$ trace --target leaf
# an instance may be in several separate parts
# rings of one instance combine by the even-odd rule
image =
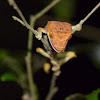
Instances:
[[[100,89],[96,89],[98,90],[95,90],[91,93],[86,96],[86,100],[99,100],[99,97]]]
[[[18,79],[14,74],[6,72],[7,73],[3,73],[0,77],[0,80],[3,81],[11,81],[18,82]]]

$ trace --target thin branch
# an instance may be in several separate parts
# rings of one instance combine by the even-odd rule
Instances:
[[[54,5],[55,7],[55,3],[56,4],[61,0],[53,0],[51,3],[38,13],[34,16],[36,20],[37,19],[39,18],[52,8]]]
[[[100,1],[91,11],[83,20],[81,20],[79,24],[81,25],[93,14],[100,6]]]
[[[27,24],[27,22],[25,18],[19,8],[15,2],[15,0],[8,0],[9,3],[12,7],[13,5],[13,7],[17,12],[25,24]]]
[[[12,18],[16,21],[17,21],[24,26],[25,26],[24,22],[20,19],[15,16],[12,16]]]
[[[36,96],[34,84],[35,84],[33,80],[32,71],[32,67],[31,69],[32,65],[31,66],[32,62],[32,59],[31,61],[32,57],[32,53],[31,55],[32,47],[33,35],[32,31],[29,30],[28,35],[28,42],[27,47],[28,49],[27,54],[25,58],[26,62],[26,65],[28,77],[29,87],[32,99],[32,100],[36,100]],[[33,24],[32,17],[30,15],[30,25],[32,28]]]
[[[27,46],[28,50],[32,51],[33,39],[33,34],[31,30],[29,30],[28,35],[28,45]],[[34,27],[34,22],[33,17],[34,16],[30,15],[30,26],[33,27]],[[33,28],[32,27],[32,29],[33,29]]]
[[[28,29],[33,33],[36,35],[38,34],[38,32],[32,28],[29,24],[25,24],[22,20],[15,16],[12,16],[12,18],[16,21],[17,21]]]
[[[49,95],[47,95],[45,100],[52,100],[52,98],[58,90],[58,88],[56,86],[56,81],[57,77],[56,72],[53,72],[53,75],[51,81],[50,88],[48,94]]]
[[[100,6],[100,1],[91,11],[87,16],[76,25],[74,26],[72,26],[72,34],[73,34],[77,31],[81,31],[82,27],[82,24],[95,12]]]

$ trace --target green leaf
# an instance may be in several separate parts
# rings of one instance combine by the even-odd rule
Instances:
[[[86,100],[99,100],[99,98],[98,94],[100,93],[100,89],[96,89],[98,90],[95,90],[91,93],[86,96]]]
[[[3,81],[11,81],[18,82],[18,78],[13,74],[11,73],[4,73],[0,76],[0,80]]]

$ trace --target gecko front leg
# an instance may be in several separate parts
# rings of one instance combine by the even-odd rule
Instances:
[[[34,36],[39,40],[41,40],[42,36],[42,33],[48,33],[45,31],[47,30],[41,27],[40,27],[37,29],[38,35]]]

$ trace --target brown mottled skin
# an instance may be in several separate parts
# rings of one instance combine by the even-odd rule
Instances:
[[[72,37],[72,33],[71,35],[72,31],[72,27],[71,24],[65,22],[53,21],[48,21],[47,26],[46,24],[45,28],[43,28],[39,27],[38,30],[39,33],[43,33],[42,32],[47,34],[49,38],[50,42],[52,46],[56,52],[63,52],[65,49],[69,39]]]

